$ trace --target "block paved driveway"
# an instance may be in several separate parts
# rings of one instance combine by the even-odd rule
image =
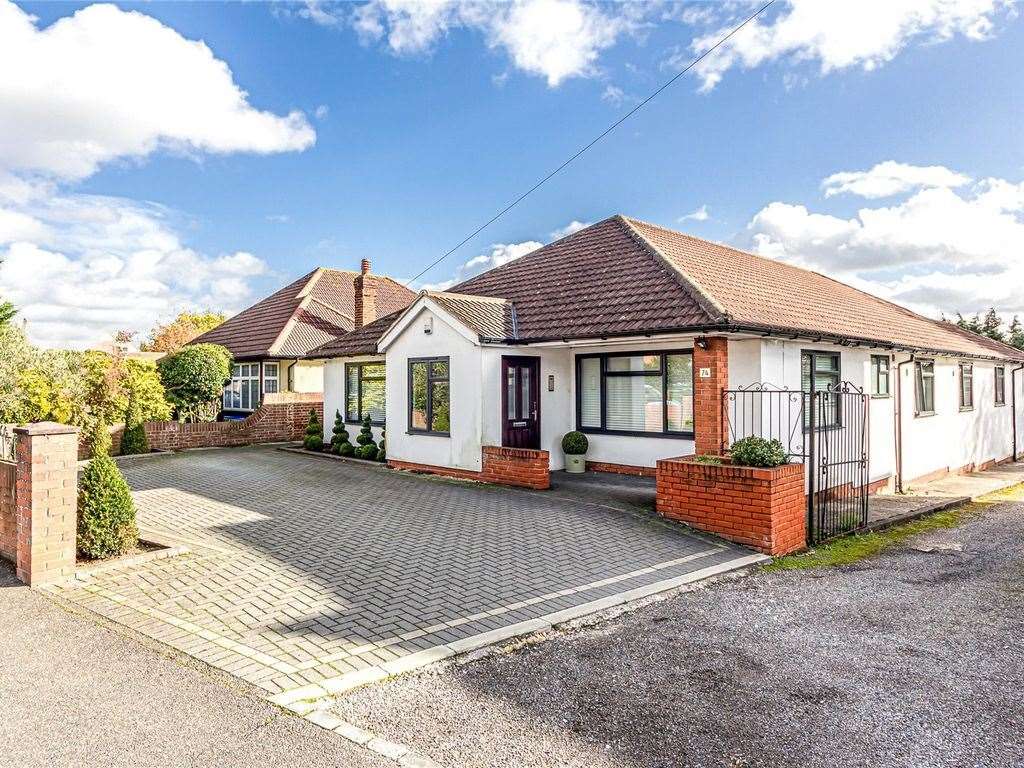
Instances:
[[[188,545],[188,553],[105,572],[57,591],[64,597],[246,680],[280,699],[319,684],[334,692],[351,686],[331,683],[354,680],[426,649],[457,648],[462,641],[619,594],[749,559],[750,551],[691,534],[638,508],[606,503],[603,493],[582,501],[579,482],[549,493],[512,490],[400,473],[380,466],[336,461],[263,447],[196,451],[128,461],[121,466],[134,491],[141,529]]]

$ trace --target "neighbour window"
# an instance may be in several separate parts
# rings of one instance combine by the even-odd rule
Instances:
[[[811,398],[811,406],[814,410],[816,428],[840,426],[841,422],[839,386],[841,378],[840,359],[839,353],[811,351],[802,351],[801,356],[801,388],[804,392],[825,393]],[[810,429],[811,408],[805,409],[804,422],[805,429]]]
[[[279,363],[264,363],[264,393],[277,393],[279,390]]]
[[[422,432],[445,435],[450,434],[450,417],[449,358],[445,357],[412,359],[409,362],[409,430],[413,432]]]
[[[959,365],[960,375],[960,408],[965,410],[973,408],[973,365],[969,363],[962,363]]]
[[[915,405],[916,415],[929,415],[934,413],[934,361],[926,360],[920,360],[915,363],[916,384],[915,389]]]
[[[888,355],[871,355],[871,390],[873,395],[878,396],[890,396],[890,359]]]
[[[582,431],[645,435],[693,436],[693,381],[692,354],[688,351],[657,353],[629,353],[577,356],[577,427]]]
[[[223,407],[228,410],[254,410],[258,407],[260,399],[260,363],[241,363],[233,365],[231,381],[225,389],[223,397]]]
[[[994,367],[994,400],[996,405],[1005,405],[1005,368],[1001,366]]]
[[[346,396],[345,419],[351,422],[361,422],[368,414],[372,424],[383,425],[385,421],[385,365],[381,363],[346,363]]]

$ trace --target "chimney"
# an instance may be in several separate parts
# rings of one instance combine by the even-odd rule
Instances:
[[[370,268],[370,261],[362,258],[360,273],[354,280],[354,324],[356,329],[360,328],[376,319],[376,309],[375,294],[376,290],[375,281],[369,278]]]

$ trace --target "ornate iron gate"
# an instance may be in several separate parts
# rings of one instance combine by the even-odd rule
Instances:
[[[786,389],[762,382],[726,391],[722,395],[723,453],[738,439],[751,436],[780,440],[791,462],[804,463],[807,468],[807,543],[812,544],[864,527],[867,522],[869,423],[869,397],[853,384],[842,382],[825,390],[812,392]]]
[[[808,542],[812,544],[862,528],[867,524],[869,479],[868,464],[869,436],[869,398],[862,390],[846,381],[825,390],[804,394],[808,399],[807,417],[808,511]]]

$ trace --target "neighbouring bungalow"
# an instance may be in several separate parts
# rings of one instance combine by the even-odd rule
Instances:
[[[360,272],[318,268],[196,338],[192,343],[213,343],[227,347],[234,359],[231,380],[224,390],[222,404],[224,417],[230,419],[243,418],[257,409],[265,394],[281,392],[317,393],[323,391],[323,363],[305,358],[311,350],[345,335],[384,314],[406,307],[417,295],[389,277],[370,274],[370,261],[362,260]]]
[[[514,455],[519,448],[532,468],[539,457],[551,471],[564,468],[561,437],[574,428],[589,435],[588,468],[651,475],[659,459],[681,455],[722,453],[735,439],[751,434],[780,438],[792,455],[805,455],[813,446],[835,458],[841,447],[863,455],[865,474],[855,481],[876,490],[939,474],[1007,460],[1016,453],[1022,351],[914,313],[818,273],[617,215],[444,291],[421,291],[414,301],[306,353],[307,361],[324,361],[325,439],[336,409],[354,424],[367,414],[378,428],[387,421],[387,459],[395,467],[488,479],[487,456]],[[841,391],[860,393],[860,412],[843,405]],[[819,442],[806,439],[810,431],[820,432]]]

